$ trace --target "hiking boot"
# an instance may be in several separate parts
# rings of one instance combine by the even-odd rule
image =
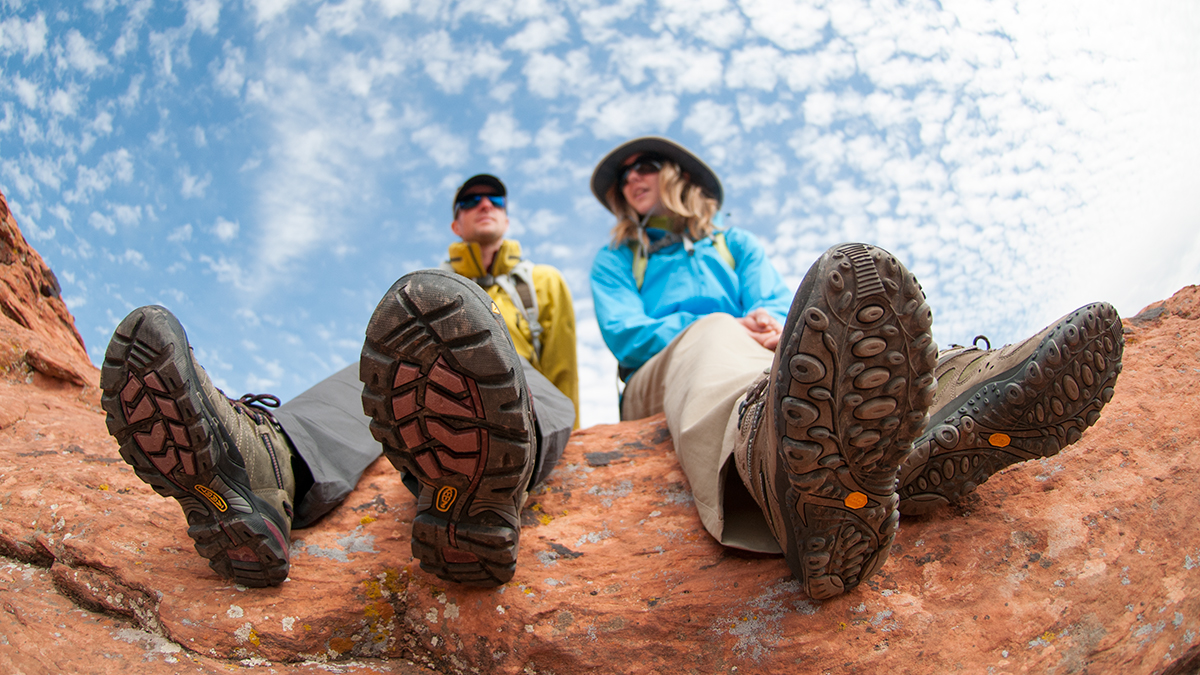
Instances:
[[[739,431],[733,455],[740,475],[764,513],[792,571],[812,599],[826,599],[850,590],[874,574],[885,561],[898,526],[896,472],[921,429],[935,391],[934,368],[937,351],[930,332],[932,314],[917,280],[899,261],[882,249],[860,244],[847,244],[830,249],[813,265],[795,295],[769,375],[751,387],[739,410]]]
[[[360,362],[364,412],[373,419],[369,427],[395,468],[419,480],[417,512],[412,528],[412,552],[424,570],[446,580],[480,586],[497,586],[511,579],[515,572],[520,534],[520,510],[526,498],[536,453],[532,406],[523,371],[503,318],[493,300],[470,279],[437,270],[424,270],[405,275],[389,289],[370,318]]]
[[[218,574],[246,586],[275,586],[287,578],[289,541],[295,486],[291,470],[291,444],[264,405],[280,405],[274,396],[246,396],[234,402],[214,387],[193,356],[185,332],[176,318],[164,307],[150,306],[134,310],[118,325],[109,344],[101,372],[102,403],[109,432],[118,441],[122,458],[134,468],[136,475],[160,495],[175,498],[183,509],[196,550]]]
[[[936,371],[938,387],[928,424],[900,473],[901,513],[916,516],[964,498],[997,471],[1021,461],[1052,456],[1081,437],[1083,430],[1097,422],[1104,405],[1113,398],[1115,382],[1120,371],[1124,343],[1122,323],[1115,309],[1107,303],[1093,303],[1077,309],[1021,343],[994,350],[957,346],[940,354]]]

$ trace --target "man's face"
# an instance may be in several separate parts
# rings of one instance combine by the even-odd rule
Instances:
[[[465,242],[483,245],[491,244],[501,240],[507,232],[509,224],[505,208],[496,207],[489,199],[483,198],[473,208],[460,208],[451,226],[454,233]],[[491,187],[484,185],[479,185],[469,188],[462,197],[474,195],[495,195],[496,191]]]

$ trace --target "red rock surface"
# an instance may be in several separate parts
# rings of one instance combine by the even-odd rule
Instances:
[[[6,199],[0,194],[0,315],[0,371],[12,376],[32,378],[34,373],[79,385],[92,384],[98,381],[98,372],[87,356],[83,341],[75,327],[73,318],[61,298],[58,280],[36,251],[29,246],[9,209]]]
[[[701,527],[661,418],[576,431],[558,470],[526,507],[519,572],[511,583],[493,591],[452,586],[422,572],[408,550],[413,501],[385,460],[374,464],[348,501],[315,527],[293,532],[291,578],[276,590],[234,587],[216,576],[193,551],[181,510],[138,481],[105,431],[95,389],[17,373],[0,384],[0,555],[0,664],[2,672],[109,672],[136,664],[137,672],[427,672],[411,661],[441,673],[756,672],[1187,673],[1200,661],[1200,537],[1195,524],[1200,456],[1200,287],[1189,287],[1127,323],[1125,369],[1099,423],[1059,456],[1007,468],[961,505],[903,523],[883,573],[846,596],[819,603],[805,598],[780,557],[743,557],[716,544]]]

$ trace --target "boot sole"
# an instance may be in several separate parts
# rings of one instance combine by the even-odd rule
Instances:
[[[848,591],[876,572],[885,560],[898,526],[896,479],[899,466],[922,428],[937,385],[932,374],[938,352],[930,332],[932,313],[914,276],[886,251],[866,245],[848,243],[822,258],[805,279],[795,298],[783,331],[787,341],[775,356],[775,430],[780,442],[776,457],[775,494],[784,496],[781,505],[783,548],[789,566],[813,599],[825,599]]]
[[[1053,456],[1065,447],[1079,440],[1084,430],[1098,421],[1102,407],[1112,399],[1123,352],[1123,329],[1117,311],[1108,303],[1095,303],[1080,308],[1060,321],[1027,359],[943,407],[938,419],[930,419],[926,432],[916,442],[908,463],[925,468],[920,474],[904,478],[899,509],[903,515],[922,515],[962,499],[1000,470],[1017,462]]]
[[[186,334],[174,316],[161,307],[145,307],[134,311],[119,324],[108,346],[101,372],[102,403],[109,432],[119,443],[121,458],[134,469],[136,475],[162,496],[176,499],[183,509],[196,550],[218,574],[248,587],[276,586],[285,580],[289,569],[286,524],[274,522],[267,514],[274,510],[250,491],[245,469],[229,456],[234,443],[224,432],[200,387],[191,362]]]
[[[487,587],[500,585],[513,578],[518,554],[521,509],[533,468],[535,441],[530,399],[522,368],[505,325],[491,298],[470,280],[438,270],[426,270],[401,277],[380,301],[368,325],[360,363],[364,411],[372,420],[370,429],[394,467],[419,479],[417,514],[413,522],[412,551],[422,569],[448,581]]]

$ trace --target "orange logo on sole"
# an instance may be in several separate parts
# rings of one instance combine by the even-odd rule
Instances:
[[[450,509],[457,497],[457,489],[451,486],[444,486],[439,489],[435,499],[435,508],[440,511],[444,512]]]
[[[1011,439],[1008,435],[1001,433],[995,433],[990,436],[988,440],[991,445],[995,447],[1006,447],[1011,443]]]
[[[851,509],[860,509],[868,503],[868,499],[866,495],[860,492],[851,492],[844,500],[844,504]]]
[[[228,509],[228,505],[222,497],[214,491],[203,485],[196,485],[194,489],[216,507],[220,512],[224,512]]]

